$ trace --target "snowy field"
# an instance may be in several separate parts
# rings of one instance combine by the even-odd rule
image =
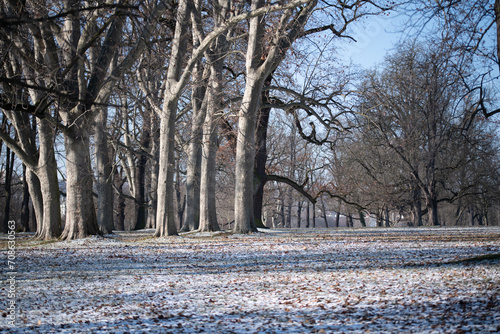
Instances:
[[[272,230],[252,235],[208,234],[188,234],[181,237],[151,238],[147,232],[90,238],[68,242],[36,242],[20,235],[16,241],[16,324],[12,328],[7,321],[7,284],[2,284],[0,332],[27,333],[338,333],[500,333],[500,227],[483,228],[364,229],[346,230]],[[2,259],[6,259],[6,235],[2,239]]]

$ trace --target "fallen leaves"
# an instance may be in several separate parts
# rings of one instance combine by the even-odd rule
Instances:
[[[500,326],[500,273],[499,258],[493,255],[500,252],[500,228],[482,229],[399,229],[270,231],[254,235],[170,238],[117,241],[112,239],[94,238],[41,245],[33,244],[17,251],[20,259],[18,289],[20,311],[18,324],[14,331],[21,333],[70,332],[95,332],[99,333],[132,332],[164,333],[169,330],[176,333],[222,332],[290,333],[437,332],[495,332]]]

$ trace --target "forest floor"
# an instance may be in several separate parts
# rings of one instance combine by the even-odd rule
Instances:
[[[234,235],[227,233],[195,233],[177,237],[151,238],[152,231],[128,233],[70,241],[45,242],[35,241],[24,234],[18,234],[16,241],[15,282],[1,285],[0,332],[29,333],[343,333],[500,333],[500,227],[481,228],[417,228],[318,230],[269,230],[250,235]],[[15,325],[9,323],[8,291],[15,291]],[[7,238],[4,234],[0,241],[3,259],[7,258],[6,244]]]

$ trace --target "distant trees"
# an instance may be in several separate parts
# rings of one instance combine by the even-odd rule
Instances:
[[[473,102],[476,108],[476,113],[481,113],[486,117],[490,117],[500,112],[497,104],[490,101],[491,94],[498,93],[495,88],[495,83],[498,79],[496,74],[500,68],[500,0],[457,0],[421,1],[408,1],[405,8],[413,13],[410,29],[414,32],[431,31],[437,34],[441,34],[442,39],[455,50],[460,62],[465,63],[474,62],[478,64],[475,73],[468,75],[468,90],[477,96]]]
[[[278,194],[284,225],[291,226],[292,217],[310,213],[307,226],[320,208],[323,218],[331,207],[363,222],[367,211],[386,217],[389,210],[410,210],[417,226],[427,212],[433,225],[438,223],[437,202],[458,202],[457,217],[463,217],[466,210],[474,212],[476,222],[495,199],[496,176],[481,169],[480,163],[495,171],[496,162],[490,122],[478,120],[477,115],[495,102],[470,71],[462,71],[467,47],[452,48],[445,38],[448,49],[400,49],[406,54],[388,58],[385,69],[370,74],[357,89],[359,101],[354,100],[351,71],[333,68],[334,41],[349,36],[349,27],[365,16],[382,13],[392,7],[392,1],[325,1],[297,0],[284,2],[213,0],[152,1],[147,3],[74,1],[50,1],[2,2],[1,8],[0,41],[2,56],[0,72],[1,150],[7,148],[1,165],[7,204],[12,179],[14,155],[26,166],[23,180],[30,196],[23,196],[23,204],[31,201],[38,225],[36,237],[73,239],[125,228],[155,228],[157,236],[176,235],[179,230],[219,230],[221,217],[239,233],[251,232],[262,226],[263,208],[270,192]],[[441,3],[440,10],[456,10]]]
[[[437,203],[444,202],[452,203],[470,196],[480,196],[484,173],[476,168],[479,161],[485,166],[497,163],[498,153],[495,143],[496,136],[484,121],[475,119],[474,95],[466,96],[467,87],[463,85],[462,76],[458,74],[453,51],[442,44],[434,43],[426,47],[418,43],[400,45],[395,53],[387,57],[382,69],[368,74],[360,89],[360,102],[358,114],[359,130],[355,131],[354,142],[347,146],[346,156],[356,167],[359,182],[377,198],[362,196],[362,202],[371,205],[384,201],[395,207],[408,207],[414,225],[422,225],[422,215],[421,206],[425,207],[429,225],[440,225]],[[488,170],[490,176],[496,179],[497,170]],[[460,73],[466,73],[467,69],[462,67]],[[499,186],[493,178],[493,187]]]

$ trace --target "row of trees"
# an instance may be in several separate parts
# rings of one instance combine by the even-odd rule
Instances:
[[[478,194],[494,202],[498,187],[494,173],[471,173],[471,165],[489,164],[494,172],[498,154],[488,123],[478,121],[477,114],[494,115],[485,96],[487,82],[465,78],[473,70],[446,64],[446,46],[438,50],[409,48],[415,57],[388,59],[385,72],[369,74],[359,87],[353,84],[352,72],[335,64],[331,53],[348,34],[350,26],[366,16],[384,13],[395,6],[391,1],[267,1],[203,0],[161,1],[4,1],[1,6],[1,33],[0,105],[3,120],[0,138],[8,149],[6,166],[19,157],[26,169],[24,178],[37,223],[37,237],[71,239],[99,233],[110,233],[113,229],[155,227],[157,236],[174,235],[180,230],[217,230],[222,223],[232,223],[233,231],[246,234],[263,225],[262,218],[274,215],[263,208],[274,195],[279,197],[283,226],[291,225],[293,194],[301,194],[295,211],[300,220],[304,210],[314,216],[319,202],[326,222],[326,198],[337,212],[360,214],[361,222],[365,214],[410,206],[418,225],[425,210],[417,211],[419,201],[424,199],[431,224],[438,224],[436,204],[441,201],[455,202]],[[431,3],[429,14],[449,13],[458,7],[441,2]],[[430,87],[436,92],[425,107],[414,108]],[[421,94],[408,103],[398,83]],[[485,56],[453,43],[464,55]],[[479,30],[471,32],[470,41],[480,35],[479,45],[487,38]],[[387,106],[399,98],[405,99],[405,108]],[[405,70],[414,72],[400,78],[395,75]],[[453,50],[453,60],[466,59]],[[412,129],[425,129],[427,134],[414,134]],[[462,152],[447,159],[456,147]],[[492,6],[483,19],[498,10]],[[61,212],[61,194],[66,208]],[[443,15],[446,25],[451,15]],[[13,179],[3,178],[5,186]],[[412,77],[415,85],[404,81]]]

